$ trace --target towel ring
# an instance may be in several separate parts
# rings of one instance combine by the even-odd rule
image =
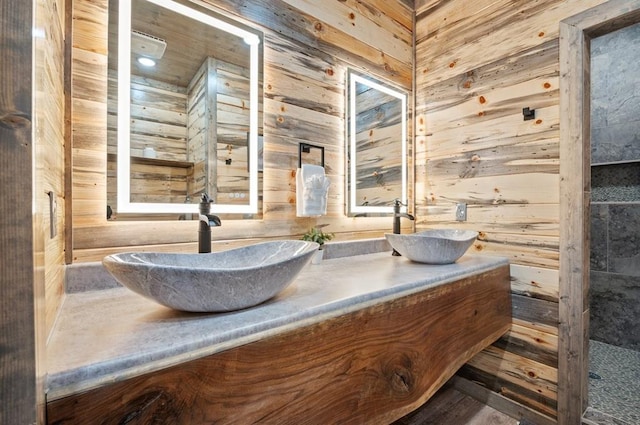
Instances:
[[[299,143],[299,157],[298,168],[301,168],[302,164],[302,153],[309,153],[313,147],[313,149],[319,149],[321,152],[321,165],[324,169],[325,163],[325,158],[324,147],[310,144],[306,143]]]

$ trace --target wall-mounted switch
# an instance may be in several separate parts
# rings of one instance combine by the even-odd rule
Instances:
[[[459,221],[466,221],[467,219],[467,204],[465,203],[458,203],[456,209],[456,220]]]
[[[57,232],[56,222],[57,210],[57,202],[55,194],[53,191],[48,191],[47,194],[49,198],[50,226],[50,238],[52,239],[56,236]]]

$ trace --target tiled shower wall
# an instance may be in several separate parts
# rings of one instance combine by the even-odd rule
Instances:
[[[590,310],[590,338],[598,341],[640,351],[640,204],[617,204],[592,204],[591,239]]]
[[[591,339],[631,349],[640,350],[640,82],[640,71],[637,66],[640,61],[640,23],[596,39],[592,40],[592,113],[591,117],[592,189],[591,221],[590,332]]]

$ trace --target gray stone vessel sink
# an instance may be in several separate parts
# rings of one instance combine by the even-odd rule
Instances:
[[[463,255],[478,236],[476,231],[452,229],[433,229],[411,234],[385,234],[386,238],[392,247],[402,255],[411,260],[417,262],[429,264],[448,264],[453,263]]]
[[[174,309],[192,312],[226,312],[250,307],[268,300],[287,287],[310,260],[320,245],[314,242],[286,240],[265,242],[225,251],[206,254],[154,253],[122,253],[110,255],[103,259],[103,265],[121,284],[133,291],[158,303]]]

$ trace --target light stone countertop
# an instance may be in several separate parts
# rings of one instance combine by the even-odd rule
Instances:
[[[318,265],[309,264],[291,285],[274,298],[258,306],[230,313],[186,313],[172,310],[144,298],[125,288],[117,288],[67,294],[47,346],[47,392],[49,401],[75,393],[219,352],[377,304],[509,264],[506,258],[475,255],[465,255],[454,264],[438,266],[414,263],[403,257],[392,257],[389,251],[327,260]]]

